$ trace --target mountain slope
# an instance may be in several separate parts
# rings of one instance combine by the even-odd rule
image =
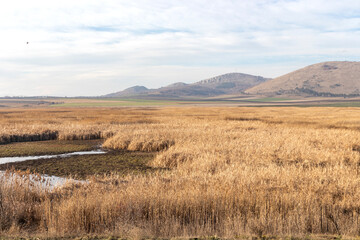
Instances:
[[[191,84],[181,83],[183,82],[176,83],[157,89],[148,89],[144,87],[134,86],[136,87],[129,88],[123,91],[107,95],[104,97],[140,96],[143,97],[169,97],[173,98],[186,97],[200,97],[215,96],[229,94],[240,94],[246,89],[269,80],[269,79],[258,76],[256,76],[240,73],[230,73],[226,74],[207,79]]]
[[[239,73],[230,73],[226,74],[207,79],[198,82],[193,85],[204,86],[215,89],[223,89],[221,90],[229,89],[226,91],[237,92],[242,91],[259,84],[265,82],[270,79],[268,79],[260,76],[255,76],[247,74]]]
[[[292,95],[332,96],[360,95],[360,62],[324,62],[322,63],[314,64],[271,80],[253,87],[247,90],[246,93],[264,95],[279,95],[283,94]]]
[[[143,86],[135,86],[131,87],[119,92],[113,93],[106,95],[106,97],[124,97],[137,95],[146,93],[150,90],[149,89]]]

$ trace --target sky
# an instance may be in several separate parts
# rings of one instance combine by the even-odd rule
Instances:
[[[277,77],[305,66],[324,61],[360,61],[360,0],[170,0],[14,0],[3,2],[0,11],[0,96],[97,96],[122,90],[135,85],[142,85],[152,89],[178,82],[190,83],[230,72],[238,72],[268,77]]]

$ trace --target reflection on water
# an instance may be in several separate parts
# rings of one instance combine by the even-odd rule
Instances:
[[[77,183],[75,184],[82,183],[86,183],[89,181],[84,181],[71,179],[67,178],[52,176],[31,174],[23,175],[16,173],[10,172],[0,171],[0,182],[3,184],[9,184],[10,186],[17,183],[28,184],[32,187],[36,188],[37,189],[44,189],[51,190],[57,187],[61,187],[62,186],[66,183]]]
[[[68,182],[77,183],[85,183],[88,181],[82,181],[60,177],[55,176],[41,175],[37,175],[31,174],[24,176],[19,175],[19,174],[2,171],[0,171],[0,181],[4,183],[11,184],[15,181],[21,180],[23,181],[27,181],[33,185],[31,186],[49,189],[53,189],[55,187],[59,187],[63,185]],[[92,151],[82,151],[62,154],[54,155],[29,156],[19,157],[6,157],[0,158],[0,164],[4,164],[8,163],[25,161],[32,160],[44,159],[57,158],[64,158],[72,156],[83,155],[105,154],[107,152],[100,150],[94,150]]]
[[[34,156],[14,157],[6,157],[0,158],[0,164],[2,164],[14,162],[18,162],[30,160],[47,159],[54,158],[58,158],[58,157],[62,158],[71,157],[69,156],[84,155],[103,154],[107,153],[106,152],[101,150],[95,150],[91,151],[84,151],[68,153],[55,155],[48,155]]]

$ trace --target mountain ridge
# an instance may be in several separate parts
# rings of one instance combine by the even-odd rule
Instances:
[[[178,99],[190,97],[212,97],[229,95],[246,96],[294,96],[306,97],[310,96],[315,97],[351,97],[360,96],[360,62],[340,61],[328,61],[310,65],[283,75],[273,79],[241,73],[228,73],[209,78],[193,83],[178,82],[156,89],[149,89],[143,86],[133,86],[122,91],[106,95],[104,97],[125,97],[158,98],[169,98]]]
[[[269,78],[265,78],[260,76],[255,76],[247,74],[241,73],[228,73],[226,74],[220,75],[193,83],[188,84],[181,82],[174,83],[167,86],[156,89],[148,89],[143,86],[136,86],[128,88],[122,91],[106,95],[104,97],[123,97],[127,96],[148,97],[146,96],[153,97],[208,97],[221,95],[228,94],[232,94],[242,92],[248,88],[269,80]]]
[[[262,95],[298,95],[321,96],[355,96],[360,95],[360,62],[340,61],[331,61],[327,62],[323,62],[310,65],[265,82],[248,89],[245,92],[249,94]]]

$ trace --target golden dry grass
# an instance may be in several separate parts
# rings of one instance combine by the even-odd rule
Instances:
[[[70,186],[48,192],[23,187],[8,188],[6,184],[0,184],[1,208],[0,231],[5,234],[15,229],[29,233],[56,236],[78,235],[90,233],[103,234],[114,234],[127,237],[170,237],[215,236],[225,237],[273,235],[282,236],[305,236],[309,234],[345,235],[354,237],[360,235],[360,110],[355,108],[190,108],[131,109],[78,109],[53,115],[44,110],[36,110],[12,115],[8,118],[1,118],[0,122],[10,125],[21,116],[26,115],[32,120],[20,122],[17,130],[22,134],[28,132],[31,126],[49,124],[47,129],[61,133],[65,136],[71,135],[71,125],[79,136],[88,134],[94,128],[101,132],[110,132],[104,146],[109,148],[158,152],[151,166],[171,169],[170,170],[142,176],[109,176],[91,179],[90,184],[76,187]],[[77,119],[57,120],[71,115]],[[26,207],[15,209],[16,203]]]
[[[99,108],[95,110],[87,109],[31,109],[10,109],[0,110],[0,144],[4,144],[12,142],[51,140],[55,139],[64,140],[84,140],[106,138],[113,135],[116,132],[119,125],[139,123],[151,123],[152,119],[147,119],[147,112],[152,110],[144,110],[140,112],[137,110],[128,109],[128,111],[124,109],[114,109],[112,110]]]

